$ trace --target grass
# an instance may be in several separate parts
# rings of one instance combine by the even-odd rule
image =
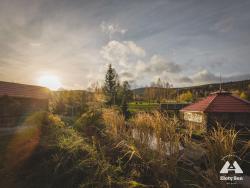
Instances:
[[[0,182],[0,187],[104,187],[219,187],[224,187],[218,180],[218,171],[221,166],[221,158],[228,154],[238,154],[241,156],[237,147],[238,141],[238,133],[230,129],[228,130],[221,127],[213,130],[208,134],[199,134],[202,138],[199,143],[192,139],[192,130],[183,131],[182,123],[175,117],[169,117],[159,111],[143,112],[138,113],[126,122],[124,117],[120,111],[112,108],[108,108],[101,111],[89,111],[85,113],[70,126],[68,121],[64,122],[59,116],[41,112],[32,115],[23,123],[30,128],[26,129],[22,132],[2,138],[0,148],[2,165],[1,173],[10,178],[4,182]],[[9,168],[14,160],[18,159],[14,168]],[[248,141],[241,152],[246,153],[246,149],[249,145]]]
[[[168,185],[172,185],[176,183],[177,174],[177,170],[178,156],[180,153],[181,139],[187,136],[177,132],[177,126],[178,122],[176,118],[171,119],[167,117],[163,114],[157,111],[150,113],[143,112],[139,113],[131,120],[130,125],[132,126],[126,126],[125,121],[116,121],[121,119],[118,114],[111,114],[112,108],[106,114],[104,111],[104,119],[107,119],[107,117],[113,117],[108,120],[104,122],[112,127],[112,133],[116,133],[112,136],[121,141],[116,145],[123,153],[120,159],[125,161],[123,164],[125,165],[125,169],[128,164],[132,166],[140,166],[140,168],[135,170],[142,176],[148,175],[144,172],[146,168],[147,173],[151,176],[148,180],[157,186],[161,186],[163,184],[167,182]],[[152,147],[152,141],[154,138],[156,141]],[[144,184],[146,182],[140,182]]]
[[[131,112],[146,111],[152,111],[158,109],[159,109],[160,105],[157,103],[149,103],[143,102],[139,103],[138,101],[138,103],[132,102],[134,103],[129,103],[128,108],[129,111]]]

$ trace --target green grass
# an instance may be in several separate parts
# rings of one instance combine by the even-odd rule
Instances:
[[[159,109],[160,105],[157,103],[149,103],[145,102],[137,103],[137,104],[134,102],[130,103],[129,102],[128,108],[130,112],[146,111],[150,111],[154,110]]]

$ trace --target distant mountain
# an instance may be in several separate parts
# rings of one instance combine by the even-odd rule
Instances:
[[[190,91],[194,93],[203,93],[203,95],[206,95],[212,92],[219,90],[221,85],[221,86],[223,90],[232,91],[238,90],[242,91],[246,91],[250,89],[250,80],[244,80],[240,81],[227,82],[220,84],[221,83],[214,83],[201,85],[195,86],[186,87],[174,88],[170,88],[170,90],[181,93],[188,91]],[[141,96],[143,95],[146,87],[142,88],[137,88],[133,90],[134,94]]]

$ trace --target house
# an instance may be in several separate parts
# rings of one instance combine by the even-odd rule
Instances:
[[[210,94],[209,96],[197,102],[192,104],[185,107],[180,110],[182,118],[187,126],[191,126],[199,128],[203,128],[208,129],[212,127],[217,123],[219,123],[223,125],[228,124],[235,126],[237,129],[249,127],[250,129],[250,102],[239,98],[233,95],[229,92],[223,91],[219,91]]]
[[[32,112],[42,110],[47,110],[48,108],[48,101],[50,92],[48,88],[43,87],[23,84],[7,82],[0,81],[0,127],[7,126],[12,126],[16,124],[16,122],[21,117]]]

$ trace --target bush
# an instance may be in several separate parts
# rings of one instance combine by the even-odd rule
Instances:
[[[75,122],[74,127],[75,129],[88,136],[93,136],[97,134],[98,134],[99,131],[103,129],[103,124],[101,120],[101,115],[102,115],[100,111],[89,111],[81,115],[81,117]]]

